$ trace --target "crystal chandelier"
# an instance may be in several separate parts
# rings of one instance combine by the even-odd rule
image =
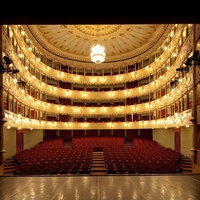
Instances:
[[[91,50],[91,54],[90,52],[91,59],[94,63],[99,64],[103,62],[104,62],[106,54],[105,53],[105,48],[102,46],[98,44],[97,45],[92,47]]]

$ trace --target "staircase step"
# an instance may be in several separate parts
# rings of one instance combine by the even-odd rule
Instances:
[[[104,159],[92,159],[92,163],[93,161],[98,162],[104,161],[105,163]]]
[[[6,164],[10,164],[15,163],[14,160],[7,160],[3,162]]]
[[[16,165],[13,157],[9,158],[7,158],[4,162],[4,176],[13,176],[13,170],[15,169],[15,165]]]
[[[93,154],[103,154],[103,151],[93,151]]]
[[[14,167],[16,165],[13,163],[4,163],[4,167]]]
[[[192,163],[191,160],[181,160],[181,163]]]
[[[192,167],[190,166],[182,166],[183,170],[192,170]]]
[[[93,171],[89,174],[94,175],[98,175],[96,176],[105,175],[108,173],[105,171],[106,172],[102,171],[97,172],[99,171]]]
[[[13,173],[4,173],[4,176],[13,176]]]
[[[92,165],[91,170],[92,171],[106,171],[106,167],[104,166],[105,167],[101,166],[97,166],[93,167]]]
[[[105,175],[107,174],[106,169],[105,162],[104,153],[103,151],[99,151],[99,152],[96,151],[94,152],[93,153],[91,167],[90,171],[91,170],[90,174],[93,175]]]
[[[94,158],[99,158],[100,157],[101,158],[105,156],[103,155],[93,155]]]
[[[12,168],[12,170],[16,167],[14,166],[4,166],[4,171],[7,170],[11,170]]]
[[[184,166],[182,167],[187,166],[185,167],[190,166],[193,164],[189,163],[181,163],[181,166]]]
[[[105,164],[105,161],[103,160],[96,160],[91,162],[93,163],[91,164]]]
[[[94,158],[103,158],[105,156],[103,155],[93,155]]]
[[[100,157],[104,157],[104,155],[93,155],[93,157],[98,157],[96,158]]]
[[[180,163],[182,167],[183,171],[183,174],[192,174],[192,162],[190,158],[185,156],[182,156],[181,159]]]
[[[92,163],[91,167],[105,167],[105,162],[103,163]]]
[[[93,152],[93,155],[99,155],[100,156],[105,154],[102,152]]]
[[[7,173],[12,174],[13,174],[13,170],[4,170],[4,174],[9,174]]]

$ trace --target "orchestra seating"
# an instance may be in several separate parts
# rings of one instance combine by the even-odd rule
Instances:
[[[76,137],[72,138],[72,143],[71,147],[65,147],[63,144],[63,139],[60,137],[45,139],[43,142],[39,142],[34,148],[24,150],[14,155],[16,165],[14,171],[14,175],[54,175],[73,174],[79,175],[90,174],[90,170],[92,161],[92,157],[93,151],[104,151],[104,156],[107,175],[108,174],[169,174],[182,173],[182,169],[180,164],[181,158],[181,153],[177,152],[174,150],[160,146],[156,141],[146,138],[135,137],[133,140],[133,146],[124,147],[124,138],[120,137],[102,136],[100,137]]]

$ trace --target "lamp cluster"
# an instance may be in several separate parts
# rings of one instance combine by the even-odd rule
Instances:
[[[14,74],[19,73],[19,70],[10,68],[9,67],[13,62],[11,59],[6,56],[4,56],[3,59],[3,63],[0,63],[0,73],[5,73],[3,72],[10,73]]]
[[[194,51],[193,55],[186,60],[184,64],[187,66],[190,66],[195,64],[196,65],[200,66],[200,59],[199,50],[195,50],[197,51]]]
[[[170,81],[170,85],[172,86],[176,85],[179,81],[179,80],[180,79],[176,78]]]
[[[2,74],[6,72],[6,73],[15,74],[19,73],[19,70],[17,69],[13,69],[9,67],[13,62],[9,57],[5,56],[3,57],[3,61],[4,62],[0,63],[0,73]],[[17,83],[24,91],[26,84],[26,82],[21,80],[17,80],[15,77],[14,82]]]
[[[195,50],[197,51],[194,51],[193,55],[187,59],[184,63],[185,66],[183,67],[177,68],[176,71],[187,71],[187,72],[189,71],[189,67],[193,65],[195,65],[200,66],[200,57],[199,50]]]
[[[92,47],[91,50],[91,54],[90,52],[91,59],[94,63],[99,64],[103,62],[104,62],[106,54],[105,53],[105,48],[102,46],[98,44],[97,45]]]
[[[179,68],[176,68],[176,71],[182,72],[186,71],[184,72],[189,72],[189,67],[193,65],[195,65],[200,66],[200,55],[199,50],[195,50],[192,56],[187,59],[184,63],[184,66]],[[172,86],[176,86],[179,81],[180,83],[180,79],[176,78],[172,80],[171,79],[170,85]]]

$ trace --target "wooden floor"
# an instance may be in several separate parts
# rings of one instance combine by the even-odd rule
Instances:
[[[81,175],[52,176],[26,176],[20,177],[16,176],[0,177],[0,200],[40,200],[46,200],[173,200],[200,200],[200,175],[187,175],[181,174],[183,175],[108,175],[104,176],[92,175],[87,175],[79,176]]]
[[[48,175],[39,175],[21,176],[13,175],[14,162],[12,158],[7,159],[5,163],[5,175],[0,177],[0,200],[20,200],[18,199],[29,200],[33,199],[36,200],[40,199],[45,200],[121,200],[173,200],[200,200],[200,174],[192,174],[191,169],[191,160],[184,156],[182,160],[182,165],[184,169],[183,174],[115,174],[107,174],[105,165],[104,154],[101,150],[96,152],[93,152],[91,170],[90,174],[84,174]]]

